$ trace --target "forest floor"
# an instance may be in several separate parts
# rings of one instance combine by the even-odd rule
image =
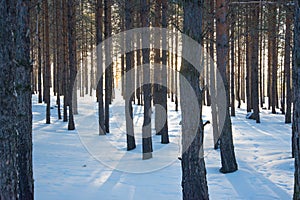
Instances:
[[[35,190],[35,200],[71,200],[92,199],[115,200],[178,200],[182,199],[181,188],[181,162],[177,159],[180,154],[180,112],[174,112],[174,103],[170,103],[168,112],[170,144],[164,145],[160,144],[160,136],[153,135],[153,159],[147,160],[142,160],[141,149],[141,128],[143,120],[143,110],[141,106],[134,106],[134,122],[137,148],[130,152],[126,152],[126,134],[124,110],[124,103],[116,90],[116,98],[111,107],[110,118],[111,122],[110,133],[105,136],[98,136],[97,105],[92,97],[78,98],[79,114],[75,116],[76,131],[67,131],[67,123],[57,119],[57,110],[54,104],[51,113],[53,123],[49,125],[45,124],[45,104],[37,104],[37,96],[33,96],[33,136],[34,142],[33,147]],[[245,119],[246,109],[236,109],[236,117],[232,117],[235,151],[239,168],[237,172],[226,175],[219,173],[220,163],[220,151],[213,150],[212,133],[211,125],[205,126],[205,158],[210,199],[216,200],[223,199],[250,199],[272,200],[277,199],[283,200],[292,198],[293,187],[294,162],[291,156],[291,125],[284,124],[284,116],[280,114],[272,114],[267,110],[261,110],[261,124],[256,124],[254,120]],[[210,107],[203,107],[203,119],[210,120]]]

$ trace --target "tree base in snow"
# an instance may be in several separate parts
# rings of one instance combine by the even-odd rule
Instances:
[[[148,152],[150,153],[143,153],[143,160],[151,159],[152,157],[152,152]]]
[[[232,173],[238,170],[237,166],[236,168],[231,169],[227,170],[223,168],[221,168],[220,167],[219,172],[225,174]]]

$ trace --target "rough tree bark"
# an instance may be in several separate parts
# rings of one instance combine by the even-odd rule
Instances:
[[[142,50],[143,62],[143,79],[145,84],[143,85],[144,99],[144,119],[142,131],[142,139],[143,159],[148,159],[152,158],[152,150],[153,152],[152,145],[151,124],[151,93],[150,74],[150,45],[148,39],[151,36],[146,32],[143,36],[142,42],[143,46],[149,47],[149,48],[145,48]],[[142,27],[150,27],[149,14],[150,16],[150,1],[148,0],[142,0],[140,1],[141,11],[141,15]]]
[[[107,43],[105,43],[105,65],[108,66],[105,70],[105,127],[106,133],[109,133],[109,105],[111,101],[112,89],[112,83],[111,85],[112,79],[112,68],[113,64],[107,62],[111,60],[112,48],[111,50],[111,45]],[[105,32],[104,30],[105,39],[107,39],[112,36],[111,35],[111,1],[109,0],[104,0],[104,22],[105,28],[104,26]]]
[[[102,19],[103,11],[103,7],[102,0],[97,0],[96,9],[96,42],[97,48],[96,46],[97,66],[97,78],[96,76],[97,84],[97,91],[98,111],[98,115],[99,131],[99,135],[105,135],[105,130],[104,117],[104,113],[103,92],[103,53],[101,49],[102,35],[103,23]]]
[[[295,4],[294,33],[294,72],[293,76],[294,94],[294,107],[293,118],[294,138],[293,137],[295,143],[294,147],[295,163],[294,186],[294,190],[293,199],[296,200],[300,199],[300,151],[299,147],[300,117],[300,9],[299,4],[300,4],[299,0],[294,0]]]
[[[220,141],[221,159],[222,167],[219,172],[225,173],[235,172],[238,168],[235,156],[233,143],[232,132],[232,126],[229,111],[229,106],[227,101],[229,94],[229,90],[227,82],[226,73],[228,54],[228,38],[227,31],[228,27],[227,20],[227,12],[228,0],[217,0],[216,3],[216,30],[217,52],[217,66],[222,78],[224,85],[226,94],[225,105],[218,105],[219,112],[223,114],[222,109],[225,109],[226,114],[223,129],[221,130]]]
[[[253,112],[254,118],[256,121],[256,123],[260,123],[259,108],[259,97],[258,76],[258,53],[259,33],[258,29],[259,21],[259,6],[260,5],[256,4],[255,5],[251,5],[251,17],[252,15],[251,24],[251,29],[250,31],[252,40],[251,41],[252,54],[251,55],[251,90],[252,96],[251,94],[252,100]]]
[[[127,53],[126,54],[126,68],[125,85],[124,89],[123,94],[125,93],[125,100],[126,126],[127,148],[127,150],[131,150],[136,148],[134,133],[133,120],[133,110],[132,105],[133,95],[129,92],[127,91],[131,91],[134,86],[131,77],[133,76],[131,72],[132,72],[132,68],[133,52],[129,52]],[[126,0],[125,3],[125,28],[126,30],[130,30],[133,26],[133,6],[135,1],[133,0]],[[125,35],[126,39],[125,41],[126,49],[131,49],[133,44],[131,39],[129,36]]]
[[[203,147],[203,128],[201,112],[202,112],[202,91],[200,90],[199,81],[200,73],[195,69],[193,65],[184,59],[182,59],[181,74],[188,82],[197,98],[197,102],[193,102],[192,105],[188,96],[188,90],[183,82],[183,77],[180,78],[180,84],[181,100],[180,100],[182,112],[182,152],[182,182],[183,200],[200,200],[209,199],[204,158]],[[203,5],[203,0],[190,0],[184,2],[183,6],[184,16],[184,22],[183,32],[201,45]],[[183,41],[183,55],[190,51],[185,43],[187,41]],[[196,110],[200,111],[200,119],[194,116]]]
[[[285,70],[284,68],[285,73],[286,85],[286,92],[287,90],[286,97],[286,106],[285,119],[285,123],[291,123],[291,110],[292,98],[291,81],[291,77],[290,73],[291,67],[290,59],[291,51],[291,31],[292,15],[290,10],[288,9],[287,8],[286,15],[286,26],[285,45],[285,58],[284,62]]]
[[[231,54],[231,66],[230,77],[231,85],[230,83],[231,91],[230,89],[231,95],[230,93],[231,99],[231,116],[235,116],[235,75],[234,77],[235,73],[235,37],[234,31],[235,32],[235,12],[233,8],[231,6],[231,13],[232,11],[231,18]]]
[[[31,79],[32,65],[30,59],[30,36],[28,33],[30,25],[29,24],[29,12],[30,0],[17,0],[17,6],[16,32],[15,61],[17,62],[16,69],[15,83],[18,109],[17,114],[17,121],[18,141],[17,145],[18,151],[17,158],[18,164],[19,186],[19,200],[29,200],[34,198],[33,176],[32,155],[32,114],[31,91]]]
[[[166,87],[162,87],[160,88],[161,92],[161,103],[163,115],[166,116],[164,122],[162,129],[160,132],[161,136],[161,143],[166,144],[170,143],[169,142],[168,128],[167,101],[167,89]],[[162,29],[163,27],[162,36],[162,49],[167,49],[167,37],[165,29],[167,29],[167,14],[168,4],[167,0],[162,0]],[[167,52],[166,50],[162,50],[162,85],[165,86],[167,85]]]
[[[73,113],[73,103],[74,105],[73,98],[73,91],[78,89],[74,86],[75,82],[77,73],[77,69],[76,46],[76,33],[75,31],[76,23],[75,2],[72,0],[68,0],[67,4],[68,8],[68,37],[69,57],[69,62],[70,78],[68,95],[69,95],[68,99],[69,107],[69,113],[68,130],[74,130],[75,128],[74,118]]]
[[[50,124],[50,117],[51,113],[50,108],[50,101],[51,101],[50,97],[51,77],[51,72],[50,53],[50,41],[49,36],[50,38],[49,27],[49,17],[48,10],[49,4],[48,6],[48,1],[44,1],[43,3],[44,13],[45,38],[43,38],[44,40],[44,44],[45,62],[44,60],[45,65],[44,67],[45,71],[44,72],[45,80],[44,84],[45,92],[44,98],[47,105],[46,108],[46,124]]]
[[[294,135],[295,135],[293,139],[295,140],[294,150],[295,154],[295,164],[294,185],[294,192],[293,199],[296,200],[300,199],[300,163],[299,138],[300,126],[299,128],[300,122],[300,8],[299,6],[300,2],[297,0],[295,0],[295,8],[294,29],[295,27],[294,34],[294,71],[293,78],[294,84],[293,82],[294,88],[294,106],[293,119]]]
[[[209,28],[209,46],[210,64],[209,62],[210,68],[210,79],[211,97],[211,101],[212,119],[213,133],[214,145],[214,149],[218,149],[219,147],[219,140],[218,115],[217,104],[216,97],[217,99],[216,86],[216,72],[214,62],[215,53],[214,52],[214,39],[215,41],[214,32],[214,5],[215,7],[214,1],[210,1],[209,7],[210,11]]]
[[[15,54],[14,43],[11,37],[15,22],[15,0],[9,1],[0,1],[0,25],[1,29],[0,34],[0,74],[0,123],[1,121],[0,131],[0,199],[9,199],[14,200],[18,199],[18,183],[17,160],[17,118],[17,96],[14,83],[16,78],[15,75],[16,64],[14,61],[13,55]]]

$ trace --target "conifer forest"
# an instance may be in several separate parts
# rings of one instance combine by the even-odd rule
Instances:
[[[300,0],[90,0],[1,0],[0,5],[0,200],[71,200],[92,199],[115,200],[200,200],[217,199],[248,200],[287,199],[300,200]]]

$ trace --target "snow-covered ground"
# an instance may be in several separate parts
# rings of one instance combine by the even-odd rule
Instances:
[[[78,98],[79,114],[75,118],[77,131],[67,131],[67,124],[57,119],[57,110],[52,108],[52,124],[45,125],[45,105],[37,103],[37,97],[33,96],[33,110],[34,164],[35,198],[39,200],[63,200],[70,199],[74,200],[89,199],[118,200],[151,200],[155,199],[174,200],[182,200],[181,187],[181,167],[180,162],[177,158],[180,153],[180,112],[174,112],[174,104],[170,102],[168,115],[171,144],[165,145],[160,144],[160,136],[153,135],[153,159],[143,161],[141,155],[141,125],[143,121],[143,111],[141,106],[134,106],[134,121],[137,149],[130,152],[126,152],[126,132],[123,102],[119,97],[115,99],[111,108],[111,121],[110,134],[103,136],[98,136],[97,109],[95,99],[88,97]],[[205,157],[210,199],[256,199],[267,200],[280,199],[292,199],[294,163],[291,157],[291,125],[284,124],[284,116],[271,114],[265,110],[261,110],[261,124],[256,124],[254,120],[245,119],[246,109],[237,109],[236,116],[232,118],[233,125],[235,150],[239,168],[237,172],[226,175],[219,173],[220,163],[220,152],[212,149],[212,129],[210,124],[205,127]],[[209,107],[204,107],[204,119],[210,119],[210,111]],[[120,94],[116,90],[116,97]]]

